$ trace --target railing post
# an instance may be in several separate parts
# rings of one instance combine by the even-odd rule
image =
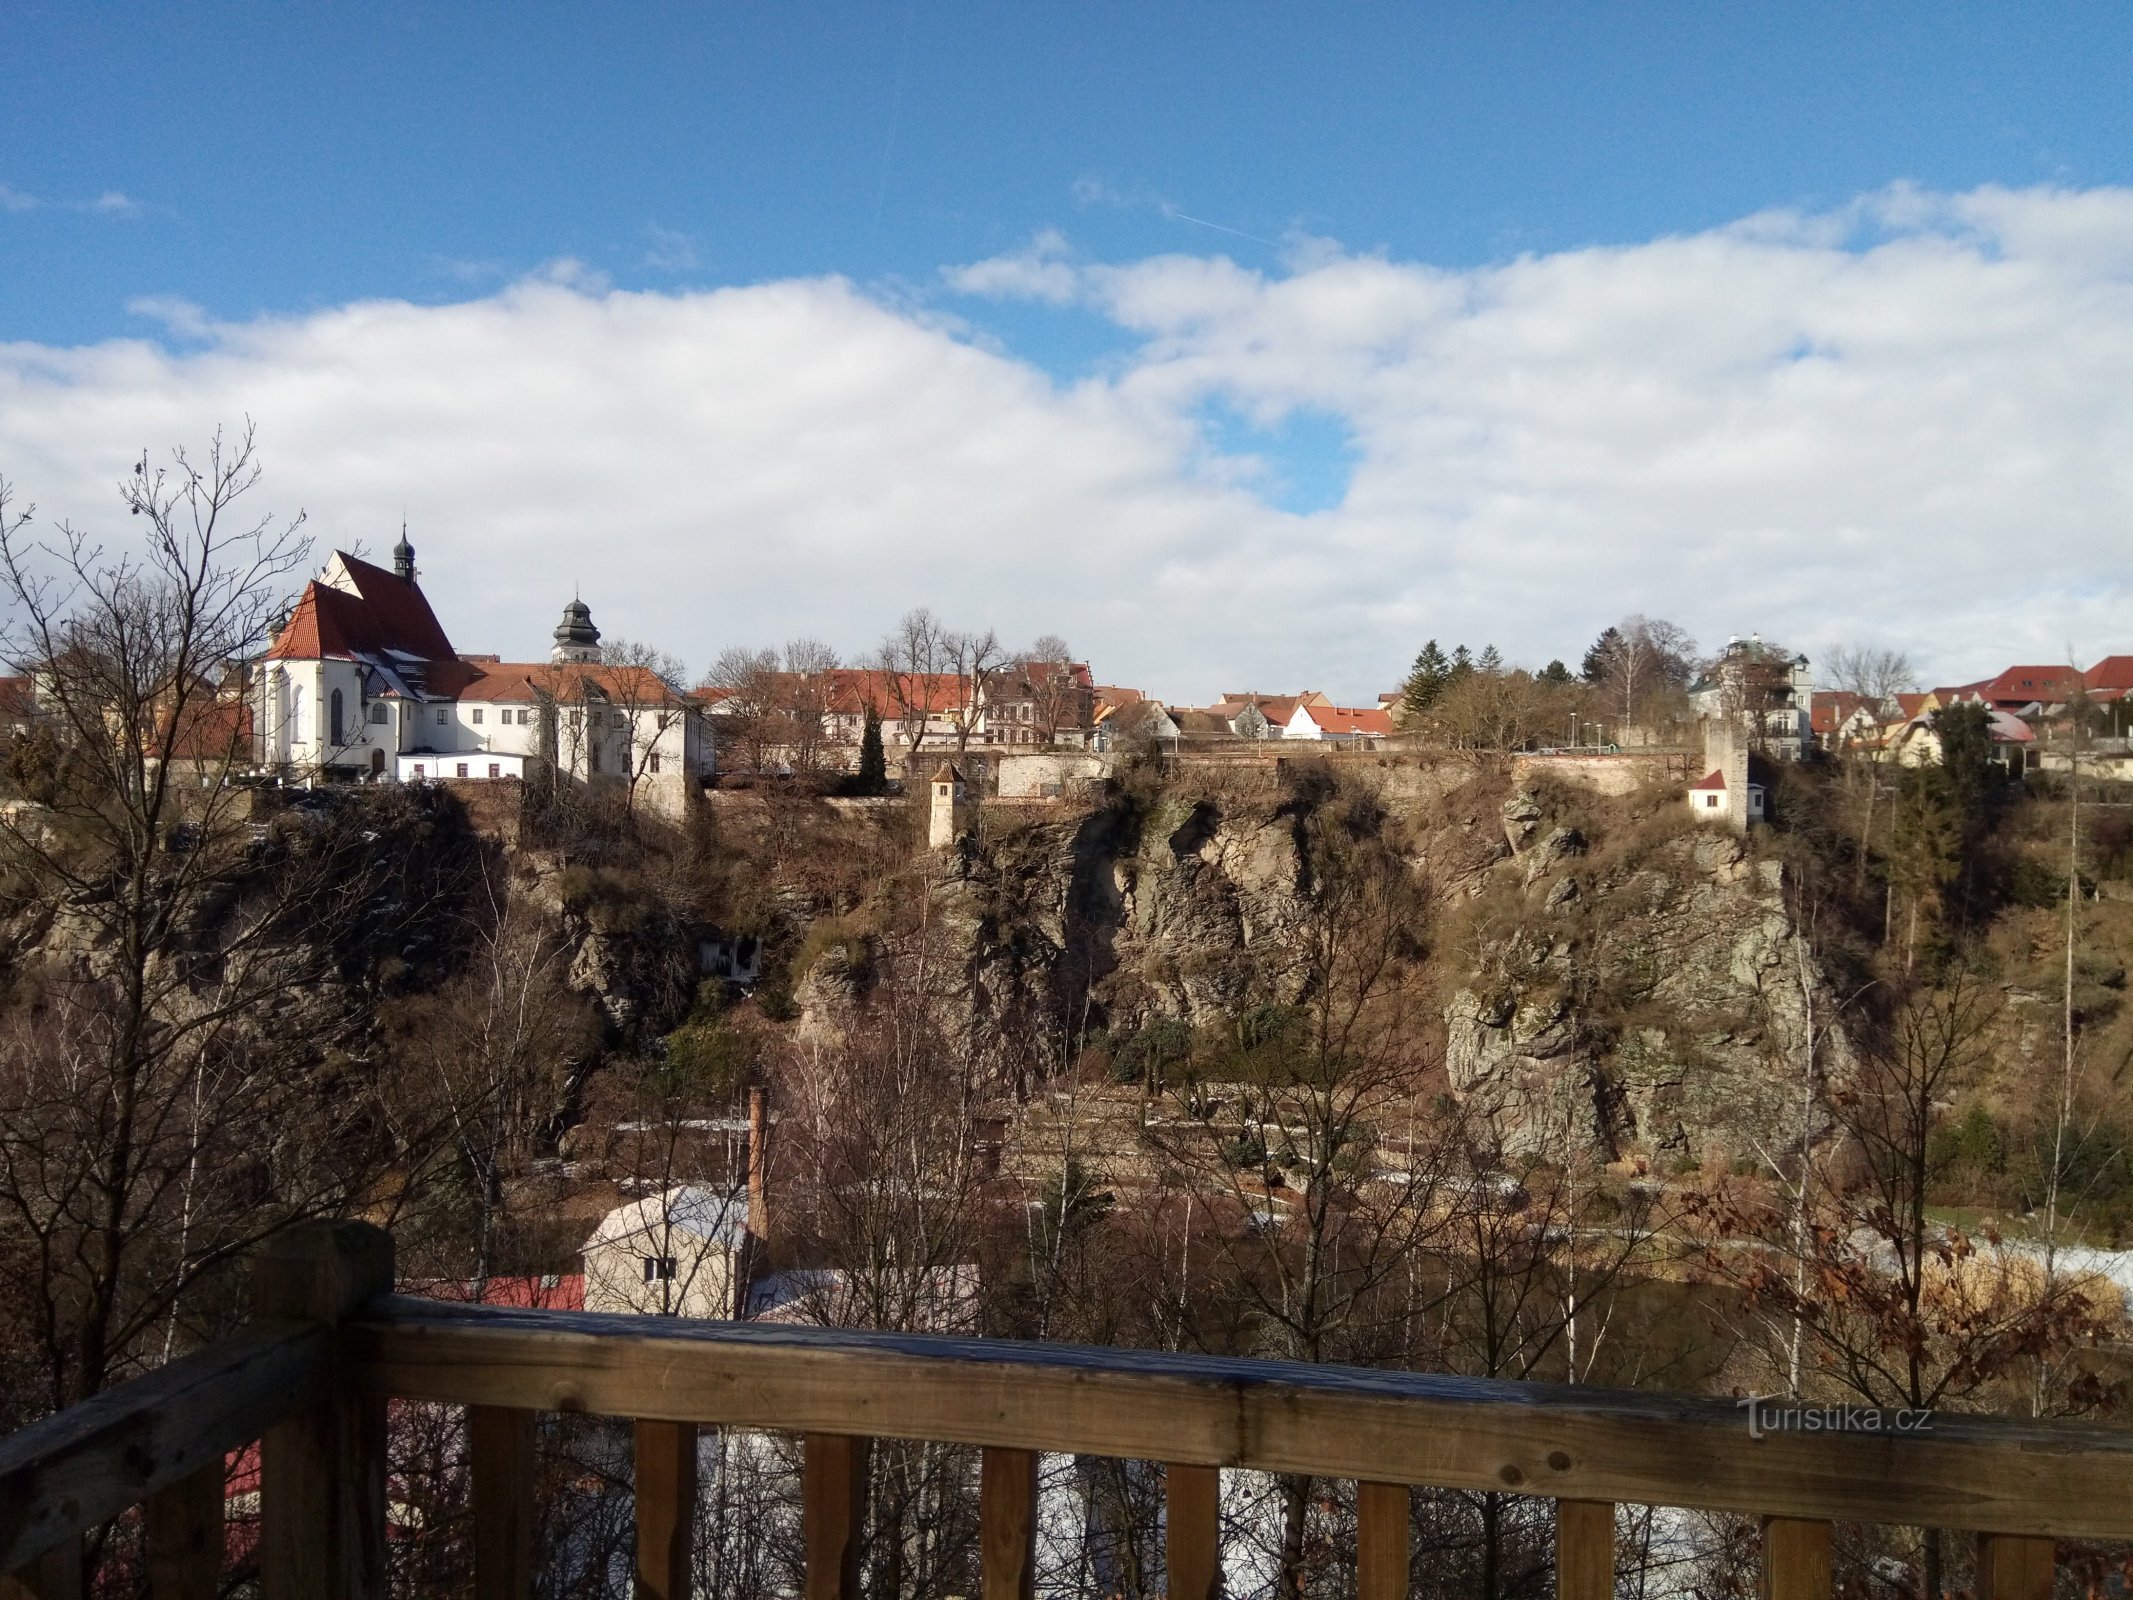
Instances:
[[[2056,1551],[2053,1538],[1986,1534],[1978,1539],[1976,1600],[2050,1600],[2054,1588]]]
[[[803,1526],[805,1553],[804,1600],[855,1600],[859,1593],[860,1540],[866,1505],[869,1440],[843,1435],[807,1434],[803,1441]]]
[[[981,1452],[980,1497],[981,1600],[1033,1600],[1035,1585],[1035,1541],[1038,1458],[1036,1451],[986,1446]]]
[[[144,1505],[144,1530],[151,1594],[154,1600],[214,1600],[219,1594],[225,1542],[225,1463],[220,1457],[149,1498]]]
[[[1221,1591],[1219,1503],[1220,1472],[1217,1467],[1168,1463],[1165,1468],[1165,1551],[1166,1587],[1169,1600],[1216,1600]]]
[[[82,1600],[84,1593],[84,1554],[81,1540],[72,1537],[49,1549],[28,1567],[10,1576],[0,1575],[0,1600]]]
[[[1763,1520],[1759,1594],[1760,1600],[1829,1600],[1832,1593],[1833,1531],[1830,1522],[1767,1516]]]
[[[532,1591],[536,1414],[527,1410],[478,1406],[468,1408],[476,1600],[526,1600]]]
[[[1411,1491],[1407,1485],[1364,1481],[1357,1483],[1357,1600],[1404,1600],[1409,1588]]]
[[[690,1600],[693,1587],[692,1554],[697,1485],[697,1428],[696,1424],[639,1420],[635,1425],[635,1467],[634,1490],[636,1545],[635,1600]]]
[[[1558,1500],[1556,1510],[1556,1600],[1612,1600],[1614,1589],[1614,1504],[1607,1502]]]
[[[382,1600],[386,1587],[385,1534],[386,1437],[384,1400],[355,1394],[345,1380],[345,1356],[336,1349],[333,1378],[325,1396],[267,1430],[261,1441],[261,1575],[264,1600]],[[254,1267],[255,1312],[262,1318],[336,1323],[393,1286],[393,1246],[385,1230],[357,1222],[336,1222],[295,1229],[271,1241]]]

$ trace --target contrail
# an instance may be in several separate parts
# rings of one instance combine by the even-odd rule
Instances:
[[[904,29],[892,99],[891,113],[884,144],[873,220],[875,231],[879,232],[900,120],[917,5],[917,0],[912,0],[906,11]]]
[[[1193,216],[1182,211],[1168,202],[1162,202],[1161,213],[1166,219],[1183,221],[1262,244],[1272,248],[1280,248],[1279,243],[1226,225]]]

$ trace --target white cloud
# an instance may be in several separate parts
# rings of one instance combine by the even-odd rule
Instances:
[[[0,211],[17,214],[38,209],[43,203],[38,197],[5,184],[0,184]]]
[[[647,223],[647,233],[652,242],[644,260],[645,267],[662,272],[685,272],[694,270],[700,265],[695,239],[689,233],[664,227],[655,221]]]
[[[139,214],[142,208],[139,202],[119,191],[105,191],[93,200],[78,203],[77,209],[100,215],[131,217]]]
[[[389,544],[405,505],[433,596],[462,647],[537,654],[573,583],[611,632],[658,639],[701,666],[722,646],[812,632],[857,651],[918,602],[1019,639],[1057,630],[1093,656],[1102,677],[1192,697],[1244,682],[1362,695],[1393,683],[1423,637],[1498,643],[1515,659],[1575,658],[1602,625],[1631,610],[1675,617],[1709,640],[1753,630],[1815,652],[1855,638],[1905,647],[1937,677],[2133,647],[2133,575],[2123,555],[2133,505],[2133,192],[2044,190],[1874,195],[1827,217],[1768,214],[1706,233],[1449,271],[1308,243],[1277,273],[1192,254],[1095,264],[1055,233],[946,278],[962,294],[1095,309],[1135,342],[1096,376],[1065,385],[926,308],[888,303],[833,278],[675,295],[617,293],[581,262],[558,262],[481,300],[434,308],[387,301],[233,325],[163,300],[139,305],[200,347],[0,345],[0,468],[49,514],[103,520],[117,466],[145,441],[197,441],[218,421],[257,418],[273,504],[308,507],[322,542]],[[1306,410],[1346,425],[1355,469],[1339,505],[1298,517],[1253,492],[1282,478],[1280,424]],[[1220,456],[1197,420],[1211,404],[1272,432],[1247,455]]]
[[[59,210],[96,215],[130,218],[139,215],[143,209],[140,202],[119,191],[108,189],[93,199],[53,202]],[[39,196],[0,182],[0,212],[20,213],[44,209],[49,203]]]
[[[128,301],[126,308],[129,313],[159,322],[172,333],[184,339],[195,340],[208,338],[214,331],[214,325],[204,310],[196,303],[177,296],[142,296]]]

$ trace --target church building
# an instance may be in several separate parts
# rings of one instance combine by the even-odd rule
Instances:
[[[706,721],[679,689],[643,666],[607,663],[588,606],[574,597],[564,609],[547,662],[519,663],[455,652],[419,586],[412,547],[403,533],[390,571],[342,552],[334,554],[277,631],[254,683],[253,725],[261,768],[293,777],[375,781],[486,780],[529,777],[548,771],[580,784],[625,786],[634,800],[677,814],[713,769],[711,741]]]

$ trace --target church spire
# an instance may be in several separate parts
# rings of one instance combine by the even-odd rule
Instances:
[[[412,583],[416,577],[414,548],[408,540],[406,520],[403,516],[401,537],[393,552],[395,574],[402,579]]]

